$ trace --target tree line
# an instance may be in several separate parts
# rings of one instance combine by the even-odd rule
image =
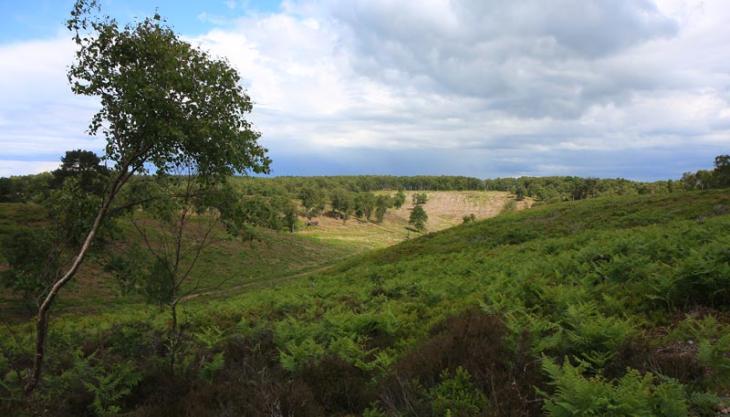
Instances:
[[[458,176],[409,176],[365,175],[361,176],[255,177],[244,178],[248,187],[255,187],[258,191],[273,192],[301,199],[302,190],[318,190],[329,195],[335,190],[352,193],[363,193],[379,191],[483,191],[506,191],[515,194],[518,200],[528,197],[544,202],[578,200],[603,196],[653,194],[663,194],[682,190],[705,189],[727,186],[727,174],[723,174],[728,163],[726,154],[716,157],[715,170],[700,170],[694,173],[685,173],[680,180],[666,180],[650,182],[639,182],[621,178],[609,179],[566,176],[530,177],[482,179]],[[58,182],[56,176],[49,173],[0,178],[0,202],[40,202],[46,200]]]
[[[688,190],[699,190],[717,188],[725,188],[730,187],[730,155],[717,155],[714,160],[714,169],[710,170],[699,170],[693,173],[691,172],[684,173],[681,180],[684,188]]]
[[[685,179],[677,181],[659,181],[650,183],[638,182],[622,179],[607,179],[572,177],[535,177],[501,178],[462,182],[462,177],[413,177],[363,176],[334,176],[330,177],[279,177],[269,178],[253,177],[245,178],[245,182],[256,182],[259,190],[271,189],[297,197],[303,189],[318,189],[328,193],[335,189],[353,193],[396,190],[411,191],[509,191],[519,196],[525,196],[544,201],[567,200],[576,200],[609,195],[622,195],[653,194],[670,192],[685,188],[706,188],[708,186],[686,187],[694,182]],[[49,173],[8,177],[0,178],[0,202],[40,202],[47,198],[53,188],[54,177]],[[704,178],[709,171],[699,171],[698,175]]]
[[[528,197],[539,201],[548,202],[578,200],[606,196],[634,195],[645,194],[662,194],[682,190],[681,184],[676,181],[671,180],[651,182],[638,182],[621,178],[611,179],[589,178],[570,176],[550,176],[548,177],[529,177],[488,179],[484,181],[486,190],[505,191],[514,193],[518,201]]]

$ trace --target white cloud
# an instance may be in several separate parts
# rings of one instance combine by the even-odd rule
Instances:
[[[313,159],[322,169],[302,168],[302,172],[337,173],[347,159],[366,172],[371,172],[363,155],[385,158],[405,152],[421,156],[440,173],[495,175],[567,173],[676,176],[677,166],[668,164],[665,171],[647,171],[641,166],[618,164],[615,154],[627,155],[623,160],[644,162],[633,157],[637,152],[665,160],[687,160],[680,169],[691,169],[708,154],[730,151],[730,62],[726,58],[726,46],[730,40],[730,9],[724,1],[630,0],[612,2],[564,0],[547,4],[538,0],[515,3],[470,0],[410,2],[379,0],[342,2],[286,1],[278,13],[222,17],[219,28],[189,40],[229,60],[238,70],[255,103],[253,118],[273,156],[285,155],[288,166],[279,166],[280,172],[294,173]],[[36,152],[58,155],[72,147],[100,148],[102,144],[81,134],[93,110],[93,101],[71,97],[63,72],[71,57],[71,45],[63,36],[52,40],[0,46],[0,155],[5,159],[25,159]],[[412,173],[414,164],[383,169],[393,173]],[[471,153],[472,158],[454,157],[461,152]],[[468,159],[471,172],[461,170]]]
[[[65,35],[47,40],[15,43],[0,46],[0,131],[0,171],[9,172],[6,163],[18,168],[22,162],[9,160],[13,158],[57,160],[64,151],[73,148],[99,148],[102,143],[85,135],[84,131],[95,109],[95,100],[74,96],[70,90],[66,76],[66,69],[73,57],[73,44]],[[43,166],[29,162],[29,166],[38,167]]]
[[[0,159],[0,177],[7,177],[15,175],[20,175],[35,174],[48,171],[51,171],[59,167],[60,163],[52,161],[17,160],[10,160]]]

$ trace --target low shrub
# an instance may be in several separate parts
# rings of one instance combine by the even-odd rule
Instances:
[[[544,409],[549,417],[582,417],[586,416],[629,417],[639,416],[654,417],[686,417],[688,413],[688,402],[682,385],[671,379],[662,380],[649,373],[641,374],[635,370],[630,370],[622,377],[615,381],[610,381],[598,376],[588,378],[583,375],[587,368],[585,362],[575,367],[566,360],[561,366],[549,359],[544,359],[543,368],[550,378],[554,391],[552,395],[546,395]]]
[[[465,382],[465,375],[469,375],[469,385],[475,387],[477,391],[468,390],[468,397],[476,401],[476,391],[489,403],[490,412],[495,416],[520,415],[533,415],[539,411],[539,402],[535,395],[534,386],[541,384],[541,374],[525,342],[510,347],[509,331],[499,316],[485,313],[475,308],[471,308],[463,313],[453,316],[434,326],[428,337],[408,352],[393,365],[391,374],[387,376],[381,387],[380,401],[389,413],[396,414],[401,410],[407,410],[414,415],[434,415],[433,395],[439,395],[439,389],[448,390],[455,382],[443,382],[453,375],[458,376],[460,382]]]

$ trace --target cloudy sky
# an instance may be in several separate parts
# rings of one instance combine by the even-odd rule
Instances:
[[[525,0],[521,1],[459,0],[237,1],[101,0],[106,11],[124,22],[153,13],[156,7],[185,39],[229,60],[238,69],[255,105],[252,117],[274,162],[274,175],[355,174],[449,174],[485,177],[529,175],[572,175],[645,179],[678,178],[682,172],[711,166],[713,156],[730,151],[730,2],[723,0]],[[33,173],[53,168],[64,151],[75,147],[101,151],[104,142],[83,133],[98,104],[92,99],[72,96],[65,75],[74,48],[64,25],[72,0],[0,1],[0,176]]]

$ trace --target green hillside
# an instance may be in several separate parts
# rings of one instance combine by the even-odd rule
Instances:
[[[245,287],[267,286],[330,265],[364,249],[355,245],[347,245],[340,242],[314,238],[298,234],[284,233],[263,229],[258,231],[257,240],[245,242],[224,233],[221,227],[216,227],[213,238],[193,270],[187,286],[194,294],[218,291],[229,291]],[[81,267],[78,277],[59,296],[59,311],[65,313],[71,312],[82,313],[95,312],[115,306],[122,306],[142,303],[142,297],[134,294],[120,295],[119,285],[105,267],[113,256],[126,253],[133,247],[142,245],[142,241],[127,217],[118,221],[112,238],[91,254],[89,262]],[[0,203],[0,239],[8,239],[18,230],[37,228],[49,222],[42,206],[36,204],[14,203]],[[8,289],[0,287],[0,315],[14,321],[27,319],[32,312],[19,296]],[[6,266],[3,252],[0,247],[0,271]]]
[[[300,215],[295,233],[258,228],[254,241],[228,235],[220,224],[214,231],[214,236],[192,271],[191,278],[186,285],[192,296],[214,293],[228,294],[243,288],[269,286],[330,266],[344,258],[370,250],[393,245],[418,234],[408,230],[408,216],[412,208],[410,192],[406,192],[407,204],[398,209],[392,208],[386,213],[382,222],[353,218],[346,222],[326,215],[315,216],[316,226],[307,226],[307,218]],[[105,267],[115,255],[124,255],[145,244],[128,216],[121,216],[115,223],[115,227],[105,243],[97,246],[88,263],[81,267],[78,277],[60,295],[60,312],[95,312],[102,306],[134,304],[142,301],[142,297],[128,294],[121,298],[119,284]],[[464,215],[474,214],[477,219],[496,216],[513,197],[505,192],[463,191],[429,191],[430,200],[424,205],[430,216],[427,231],[436,231],[461,223]],[[45,206],[39,203],[0,203],[0,240],[7,239],[20,230],[31,230],[50,223]],[[0,285],[0,315],[4,314],[16,321],[28,318],[32,311],[19,295]],[[0,269],[7,267],[2,245],[0,245]],[[531,201],[527,199],[515,204],[516,209],[527,208]]]
[[[422,416],[577,416],[582,415],[643,416],[719,416],[730,387],[730,196],[725,190],[646,196],[602,198],[543,206],[445,230],[347,260],[335,267],[268,288],[242,289],[197,298],[184,305],[183,330],[176,344],[177,360],[171,364],[165,345],[168,313],[139,304],[96,315],[66,315],[53,321],[46,378],[33,403],[11,400],[32,352],[29,326],[21,325],[0,328],[0,366],[2,407],[13,415],[163,415]]]

